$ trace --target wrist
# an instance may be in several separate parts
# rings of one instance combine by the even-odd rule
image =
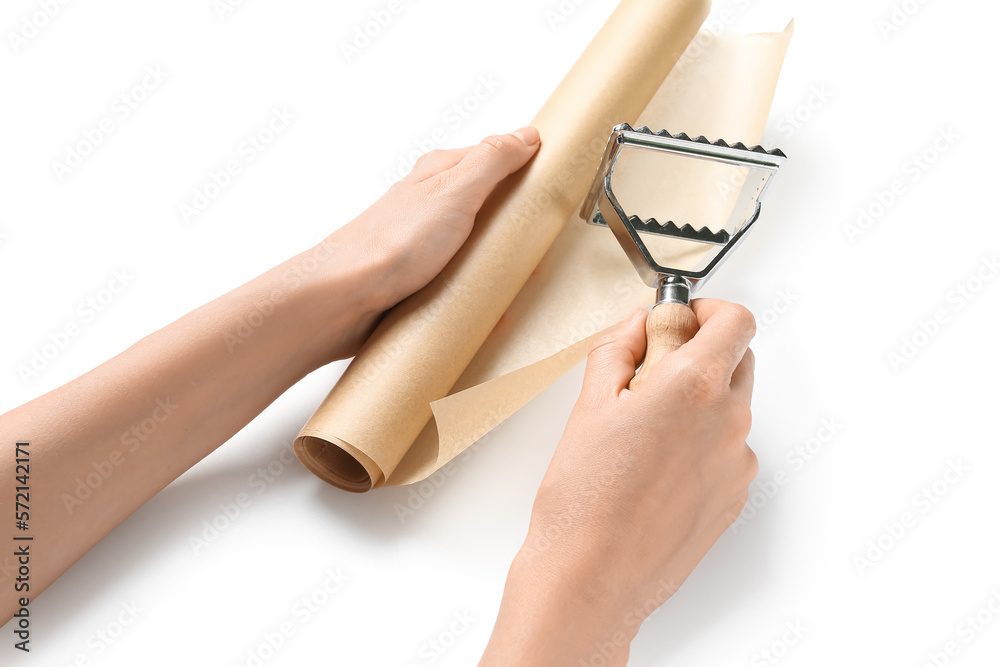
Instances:
[[[360,315],[384,312],[408,296],[412,291],[405,288],[406,280],[405,269],[408,249],[396,245],[379,233],[372,223],[362,216],[337,230],[303,255],[311,253],[323,258],[328,271],[319,276],[319,282],[337,284],[338,290],[347,285],[353,293],[347,296]]]
[[[627,663],[629,648],[642,621],[631,623],[614,596],[608,594],[605,582],[588,574],[585,568],[555,553],[550,541],[530,535],[511,565],[495,629],[481,666],[508,664],[582,667],[591,665],[622,666]]]
[[[291,274],[302,282],[303,289],[324,304],[324,313],[331,319],[338,319],[345,315],[354,319],[378,315],[390,308],[398,301],[392,280],[394,261],[391,255],[357,237],[351,224],[339,229],[314,246],[289,261]]]
[[[244,287],[256,295],[259,310],[269,321],[274,314],[275,324],[285,330],[290,352],[294,353],[305,374],[335,360],[353,356],[369,334],[383,312],[392,305],[392,296],[379,279],[386,273],[385,262],[377,255],[372,255],[350,245],[335,232],[318,244],[280,264]]]

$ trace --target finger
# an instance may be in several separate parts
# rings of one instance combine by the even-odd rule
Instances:
[[[433,150],[421,156],[417,161],[407,177],[415,182],[420,182],[445,171],[457,165],[475,147],[469,146],[454,149],[440,150]]]
[[[646,311],[640,308],[618,327],[595,343],[588,356],[583,390],[585,394],[601,398],[616,397],[624,390],[635,375],[637,367],[645,354],[645,331]]]
[[[756,331],[756,323],[752,314],[745,307],[719,300],[709,299],[698,299],[692,302],[692,307],[698,319],[700,327],[696,335],[685,347],[692,354],[718,366],[728,380],[742,360]]]
[[[752,400],[755,370],[755,357],[753,351],[748,348],[742,359],[733,373],[730,385],[731,392],[745,402],[749,406]]]
[[[459,163],[442,175],[450,180],[460,192],[465,193],[473,205],[478,209],[499,182],[525,165],[538,149],[540,142],[538,130],[530,126],[506,135],[488,137],[471,149]]]

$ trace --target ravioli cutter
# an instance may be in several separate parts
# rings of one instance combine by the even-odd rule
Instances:
[[[698,330],[697,320],[689,305],[691,297],[743,240],[760,217],[761,203],[786,158],[782,151],[709,140],[702,136],[695,137],[621,124],[614,127],[600,165],[580,214],[588,223],[610,227],[643,282],[658,291],[655,304],[646,321],[647,349],[644,363],[631,384],[632,389],[641,384],[661,358],[690,340]],[[686,163],[684,171],[676,169],[678,159],[697,160],[698,164]]]

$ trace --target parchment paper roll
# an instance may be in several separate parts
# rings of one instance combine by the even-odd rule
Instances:
[[[306,467],[329,483],[357,492],[383,484],[432,417],[431,402],[447,395],[534,270],[585,193],[613,124],[636,119],[690,42],[710,10],[710,0],[623,0],[532,122],[542,135],[542,146],[530,164],[499,187],[479,214],[472,235],[450,264],[430,285],[392,309],[295,441],[295,452]]]
[[[330,483],[356,492],[384,484],[405,484],[426,478],[583,359],[595,333],[652,300],[652,291],[642,285],[610,233],[575,220],[565,226],[588,187],[612,125],[640,116],[638,123],[749,142],[759,141],[792,27],[777,35],[699,34],[669,77],[663,78],[679,57],[663,44],[688,43],[708,8],[701,3],[624,1],[533,122],[542,131],[543,145],[532,165],[505,183],[479,216],[473,238],[437,280],[391,313],[296,439],[295,452],[309,469]],[[627,34],[630,48],[620,48]],[[692,178],[692,187],[706,187]]]
[[[582,360],[602,328],[616,324],[637,307],[651,305],[654,293],[641,282],[609,230],[585,224],[574,214],[449,395],[430,404],[436,417],[414,444],[386,483],[403,484],[424,480]],[[782,33],[748,34],[700,32],[639,117],[638,124],[753,143],[760,143],[781,67],[792,33],[792,23]],[[685,203],[703,202],[703,212],[715,211],[719,183],[706,180],[701,170],[683,168],[671,176],[674,189],[686,193]],[[651,199],[656,200],[660,193],[650,192]]]

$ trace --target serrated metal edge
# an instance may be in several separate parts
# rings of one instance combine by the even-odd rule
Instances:
[[[629,223],[636,231],[645,232],[653,234],[718,245],[726,245],[732,237],[725,229],[715,233],[706,226],[696,230],[689,223],[679,227],[672,220],[662,224],[653,217],[645,221],[634,215],[629,217]],[[601,213],[597,212],[593,219],[593,224],[608,225]]]
[[[762,146],[758,145],[749,148],[741,142],[730,144],[724,140],[720,139],[712,141],[701,135],[693,138],[684,132],[673,134],[664,129],[653,132],[648,126],[642,126],[638,128],[633,128],[626,123],[616,126],[616,130],[628,131],[656,136],[665,137],[677,140],[721,147],[744,151],[770,155],[783,158],[788,158],[781,149],[776,148],[769,151]]]

